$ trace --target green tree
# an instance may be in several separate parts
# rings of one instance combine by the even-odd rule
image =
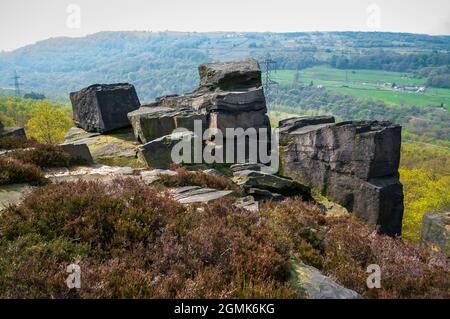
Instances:
[[[31,117],[26,126],[26,131],[28,136],[41,142],[50,143],[60,143],[64,141],[64,135],[72,125],[72,121],[70,117],[63,109],[54,107],[45,101],[40,101],[31,111]]]

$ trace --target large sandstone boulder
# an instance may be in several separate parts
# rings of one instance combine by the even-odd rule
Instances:
[[[316,189],[332,200],[342,205],[370,225],[380,225],[380,232],[392,235],[397,235],[401,234],[403,210],[403,192],[398,173],[401,139],[401,127],[387,122],[352,122],[334,123],[334,119],[318,118],[302,118],[297,121],[291,119],[282,123],[280,140],[283,144],[281,154],[284,174],[296,179],[305,184]]]
[[[125,83],[118,84],[95,84],[76,92],[70,93],[70,98],[72,103],[74,120],[77,126],[89,132],[98,132],[102,133],[116,129],[126,127],[130,125],[127,117],[127,113],[134,111],[141,105],[133,85]]]
[[[261,86],[261,70],[256,60],[252,59],[246,59],[248,60],[225,62],[203,64],[199,66],[199,72],[201,80],[200,87],[204,89],[213,90],[217,89],[224,90],[230,90],[243,89]]]
[[[422,240],[427,243],[437,246],[447,257],[450,257],[450,214],[449,210],[444,212],[434,212],[428,213],[424,216],[422,224]]]

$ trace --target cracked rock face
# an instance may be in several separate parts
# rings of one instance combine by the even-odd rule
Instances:
[[[344,122],[335,124],[333,118],[324,118],[305,117],[298,119],[291,119],[280,123],[281,128],[282,154],[285,174],[297,179],[301,182],[318,190],[323,194],[354,213],[359,218],[372,225],[380,225],[380,232],[392,235],[401,234],[401,230],[403,211],[403,189],[399,180],[398,171],[400,156],[401,134],[401,127],[387,122]]]
[[[120,83],[118,84],[95,84],[76,92],[69,93],[73,110],[74,121],[76,125],[88,132],[97,132],[102,133],[120,128],[128,127],[130,124],[127,117],[127,113],[134,111],[141,105],[133,85],[126,83]]]

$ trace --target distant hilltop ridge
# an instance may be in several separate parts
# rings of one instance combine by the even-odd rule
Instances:
[[[404,54],[431,54],[437,50],[440,57],[429,60],[445,64],[450,64],[447,54],[450,50],[450,36],[435,36],[399,33],[327,32],[259,33],[224,32],[150,32],[138,31],[116,32],[98,32],[84,37],[75,38],[61,37],[41,41],[10,52],[0,53],[0,87],[6,88],[11,87],[11,79],[15,71],[20,75],[23,89],[46,93],[67,93],[93,83],[120,82],[125,80],[135,83],[140,100],[150,101],[161,95],[191,91],[199,79],[195,67],[204,62],[233,60],[252,57],[260,60],[268,54],[276,60],[278,69],[301,69],[317,65],[337,63],[331,60],[334,55],[357,54],[376,54],[381,50],[386,50],[382,57],[389,57],[389,64],[379,66],[381,70],[391,67],[393,63],[403,67],[399,71],[406,71],[410,64],[397,61]]]

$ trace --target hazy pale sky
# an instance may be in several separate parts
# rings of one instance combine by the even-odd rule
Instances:
[[[382,31],[439,34],[450,35],[450,0],[444,0],[301,0],[122,0],[0,0],[0,50],[10,50],[48,38],[60,36],[81,36],[101,31],[132,30],[145,30],[162,31],[166,30],[187,31],[268,31],[274,32],[297,31]]]

